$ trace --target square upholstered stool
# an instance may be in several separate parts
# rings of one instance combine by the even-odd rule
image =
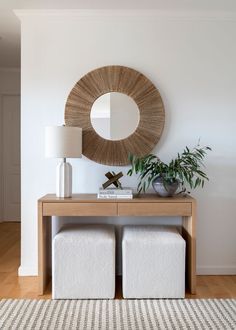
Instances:
[[[115,234],[113,226],[105,225],[70,225],[62,228],[58,234],[53,238],[52,255],[52,295],[53,299],[91,299],[114,298],[115,294]]]
[[[123,233],[122,248],[123,282],[123,294],[124,298],[184,298],[185,294],[185,242],[176,228],[163,226],[126,226]]]

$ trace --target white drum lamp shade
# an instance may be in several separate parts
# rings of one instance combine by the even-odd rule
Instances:
[[[82,155],[82,128],[77,127],[59,126],[49,126],[45,128],[45,156],[48,158],[80,158]]]
[[[66,162],[66,158],[81,158],[82,154],[82,129],[78,127],[60,126],[49,126],[45,128],[45,156],[48,158],[62,158],[62,162],[57,166],[57,178],[56,193],[57,197],[72,197],[72,168],[70,164]]]

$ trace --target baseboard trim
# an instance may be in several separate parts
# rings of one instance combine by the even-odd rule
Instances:
[[[38,276],[38,271],[36,267],[30,267],[20,266],[18,269],[18,276]]]
[[[197,275],[236,275],[236,266],[220,266],[222,267],[216,266],[201,266],[197,267]],[[28,267],[20,266],[18,269],[18,275],[21,276],[38,276],[38,271],[36,267]]]
[[[222,267],[216,266],[201,266],[197,267],[197,275],[236,275],[236,266],[232,265],[228,266],[220,266]]]

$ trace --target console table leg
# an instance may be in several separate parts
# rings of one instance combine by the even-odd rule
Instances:
[[[39,202],[38,207],[38,268],[39,290],[39,295],[43,295],[46,289],[50,275],[49,267],[50,261],[50,255],[51,233],[51,217],[47,216],[47,217],[43,216],[43,206],[41,202]]]
[[[192,215],[187,217],[183,217],[182,225],[183,227],[183,237],[185,238],[186,242],[186,260],[187,280],[187,284],[189,288],[191,294],[196,294],[196,230],[195,226],[196,216],[196,205],[194,201],[192,204]]]

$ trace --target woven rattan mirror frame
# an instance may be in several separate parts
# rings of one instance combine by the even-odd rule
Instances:
[[[85,75],[75,84],[68,97],[65,108],[65,124],[69,126],[75,126],[82,127],[83,131],[83,154],[89,159],[101,164],[110,165],[128,165],[128,154],[131,153],[139,156],[143,156],[150,153],[159,140],[163,131],[165,119],[164,107],[160,93],[149,79],[139,72],[133,69],[122,66],[106,66],[94,70]],[[91,124],[90,115],[92,106],[96,99],[102,95],[109,92],[118,92],[123,93],[131,97],[137,103],[140,113],[140,119],[139,124],[135,132],[126,138],[118,141],[107,140],[98,135]]]

